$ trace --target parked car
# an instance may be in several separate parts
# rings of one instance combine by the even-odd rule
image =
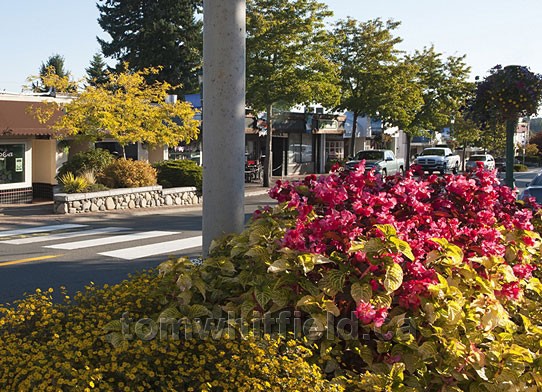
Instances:
[[[438,171],[442,174],[444,174],[448,171],[452,171],[452,173],[457,174],[460,166],[460,157],[452,152],[450,148],[442,147],[432,147],[424,149],[420,155],[415,159],[415,164],[421,167],[425,171],[429,172],[430,174],[434,171]]]
[[[527,198],[534,197],[537,203],[542,204],[542,171],[537,174],[537,175],[531,182],[527,184],[526,188],[522,191],[518,197],[521,200],[526,200]]]
[[[346,170],[352,170],[363,160],[365,160],[365,166],[368,170],[374,168],[376,172],[380,173],[384,176],[393,175],[398,173],[403,174],[404,172],[404,160],[396,157],[394,153],[390,150],[363,150],[358,152],[355,156],[346,163]]]
[[[478,166],[479,162],[483,163],[483,167],[487,170],[494,170],[496,166],[495,160],[492,155],[488,154],[477,154],[471,156],[466,163],[466,171],[471,171],[475,170]]]

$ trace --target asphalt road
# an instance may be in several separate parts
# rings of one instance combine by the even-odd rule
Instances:
[[[202,207],[182,207],[131,213],[124,212],[95,215],[60,216],[54,215],[32,215],[15,219],[0,219],[0,303],[10,302],[21,297],[26,292],[33,292],[38,287],[42,289],[65,287],[72,294],[91,282],[98,285],[118,283],[134,272],[155,267],[170,257],[197,257],[201,255]],[[245,217],[248,221],[252,213],[261,206],[275,203],[266,195],[245,197]]]

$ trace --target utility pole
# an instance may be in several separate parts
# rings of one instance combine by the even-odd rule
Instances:
[[[204,0],[203,11],[204,18],[203,39],[203,83],[205,90],[205,107],[203,113],[203,203],[203,257],[207,257],[211,241],[227,233],[240,233],[244,226],[244,196],[245,106],[246,0]]]

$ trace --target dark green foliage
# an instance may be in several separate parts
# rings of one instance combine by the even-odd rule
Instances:
[[[98,53],[94,55],[89,67],[85,69],[87,76],[88,82],[91,86],[95,86],[103,84],[108,81],[107,72],[108,71],[107,66],[101,54]]]
[[[156,80],[166,81],[173,86],[183,85],[174,92],[178,94],[193,92],[199,88],[198,77],[198,71],[201,67],[202,49],[202,21],[194,17],[201,9],[202,2],[198,0],[97,0],[97,6],[100,13],[98,21],[103,30],[111,36],[110,42],[98,38],[104,56],[118,60],[118,67],[123,68],[123,63],[128,62],[131,70],[139,70],[150,67],[163,67],[158,75],[149,75],[149,84]]]
[[[157,176],[158,184],[166,188],[171,187],[194,186],[201,192],[202,186],[202,167],[193,161],[189,160],[167,160],[169,161],[164,161],[154,164],[154,166],[157,170]]]
[[[99,177],[102,173],[105,167],[112,163],[116,158],[106,150],[100,149],[93,149],[91,150],[77,153],[62,165],[56,178],[58,179],[67,173],[70,172],[76,176],[80,176],[85,172],[92,171],[96,177]]]
[[[69,78],[71,72],[65,69],[65,61],[64,57],[58,54],[54,54],[48,58],[46,62],[42,62],[39,71],[40,80],[36,80],[32,85],[32,90],[35,92],[47,92],[51,86],[46,86],[43,80],[43,76],[45,76],[52,67],[55,74],[62,78],[66,77]],[[74,92],[73,90],[74,86],[70,86],[68,93],[69,92]]]

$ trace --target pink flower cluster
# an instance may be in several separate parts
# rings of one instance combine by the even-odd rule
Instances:
[[[304,252],[320,253],[324,255],[343,254],[347,262],[355,266],[360,276],[365,276],[370,269],[372,279],[381,277],[385,270],[368,262],[363,252],[349,252],[352,242],[361,238],[366,240],[383,234],[374,229],[375,225],[389,224],[396,228],[398,237],[409,244],[415,257],[413,262],[400,255],[389,255],[402,266],[404,276],[401,288],[395,292],[399,305],[409,308],[417,308],[429,285],[436,282],[435,274],[426,264],[427,254],[439,246],[431,239],[441,238],[460,247],[464,253],[466,262],[472,256],[504,255],[506,245],[499,230],[499,226],[510,230],[519,229],[533,230],[531,210],[517,205],[514,191],[500,184],[494,173],[479,169],[470,175],[416,176],[413,169],[404,176],[387,177],[384,181],[379,175],[360,164],[356,170],[337,172],[318,177],[311,175],[298,182],[279,181],[270,192],[270,196],[280,202],[287,202],[290,207],[298,212],[294,225],[288,229],[282,241],[282,246]],[[370,304],[359,303],[355,311],[362,322],[380,323],[380,316],[385,310],[372,308]],[[530,277],[534,267],[530,265],[516,264],[512,269],[518,278]],[[515,299],[519,294],[515,286],[502,288],[501,294]]]

